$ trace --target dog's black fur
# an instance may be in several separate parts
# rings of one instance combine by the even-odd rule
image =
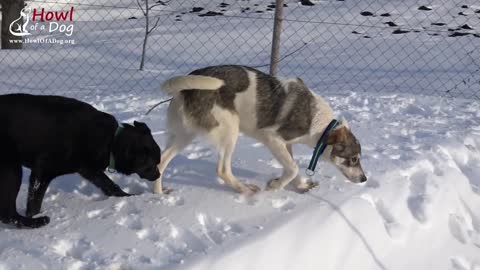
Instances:
[[[99,188],[108,196],[129,196],[123,190],[105,175],[104,171],[109,164],[110,153],[114,154],[115,168],[119,173],[128,174],[137,173],[140,177],[153,181],[159,177],[157,165],[160,161],[161,150],[154,140],[149,129],[144,123],[134,122],[134,126],[123,124],[124,128],[115,136],[118,124],[112,115],[102,112],[83,102],[73,99],[56,96],[37,96],[25,94],[12,94],[0,96],[0,220],[4,223],[13,224],[19,227],[40,227],[49,223],[48,216],[31,218],[40,212],[42,201],[49,184],[55,177],[66,174],[78,173]],[[26,217],[19,215],[16,209],[16,200],[22,180],[22,166],[29,167],[31,171],[27,204]]]

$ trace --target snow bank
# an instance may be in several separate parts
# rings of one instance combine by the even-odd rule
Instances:
[[[467,145],[452,145],[451,148],[438,146],[424,158],[413,162],[412,166],[383,173],[373,179],[379,179],[379,187],[372,187],[341,195],[318,191],[305,195],[313,200],[309,204],[265,231],[260,232],[239,244],[218,248],[208,256],[200,256],[190,264],[179,269],[359,269],[480,269],[480,216],[475,209],[479,209],[478,186],[479,170],[466,165],[473,161],[478,168],[479,156],[471,153]],[[478,140],[474,147],[479,147]]]

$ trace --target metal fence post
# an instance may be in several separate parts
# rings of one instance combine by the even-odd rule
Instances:
[[[273,31],[272,44],[271,54],[270,69],[270,74],[274,77],[277,73],[278,68],[278,64],[280,57],[280,45],[282,28],[283,14],[283,0],[276,0],[275,7],[274,27]]]

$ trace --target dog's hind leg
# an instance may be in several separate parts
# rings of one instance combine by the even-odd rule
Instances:
[[[180,100],[174,98],[171,102],[168,108],[167,115],[168,136],[166,149],[163,151],[160,163],[157,167],[160,173],[160,177],[154,182],[154,193],[159,194],[169,194],[172,190],[163,187],[163,173],[168,165],[174,157],[188,145],[190,144],[195,137],[195,130],[191,130],[185,123],[186,120],[182,108],[183,106]]]
[[[207,134],[207,138],[212,142],[217,149],[219,154],[219,158],[217,166],[217,172],[218,176],[234,189],[241,193],[248,194],[253,194],[261,190],[257,185],[243,183],[234,176],[231,167],[231,163],[232,157],[238,137],[239,131],[239,121],[238,116],[233,114],[228,116],[228,121],[219,121],[219,125],[213,129]]]
[[[195,136],[189,133],[182,129],[175,129],[177,130],[172,130],[168,138],[166,150],[162,154],[161,162],[158,167],[160,173],[160,177],[155,181],[154,186],[154,193],[159,194],[169,194],[172,190],[163,187],[162,181],[163,173],[166,168],[172,159],[189,144],[191,143]]]
[[[61,174],[57,172],[55,173],[56,168],[55,164],[57,164],[56,154],[52,153],[45,153],[35,161],[31,169],[30,179],[28,191],[27,206],[26,214],[28,217],[32,217],[40,212],[42,203],[46,192],[49,185],[54,178]]]
[[[36,174],[35,170],[32,170],[30,177],[29,183],[27,203],[27,208],[26,213],[27,217],[31,217],[39,213],[41,209],[42,202],[48,186],[53,178],[47,178],[45,177],[41,178]]]
[[[270,150],[279,163],[283,166],[283,173],[281,177],[269,181],[267,185],[267,190],[274,190],[283,188],[291,182],[298,174],[299,169],[290,152],[287,145],[284,141],[279,138],[275,136],[264,135],[262,141]]]
[[[252,194],[261,190],[257,185],[243,183],[236,178],[233,174],[231,167],[231,161],[235,146],[237,138],[233,138],[230,140],[224,142],[224,145],[218,149],[219,153],[219,159],[217,167],[217,173],[219,177],[236,190],[241,193],[248,194]]]
[[[1,147],[2,153],[0,156],[0,221],[7,224],[12,224],[18,227],[24,227],[37,228],[45,225],[49,223],[50,219],[47,217],[30,218],[19,215],[16,209],[16,201],[18,193],[20,189],[22,178],[22,169],[20,164],[15,156],[16,154],[11,152],[12,147],[7,146]]]

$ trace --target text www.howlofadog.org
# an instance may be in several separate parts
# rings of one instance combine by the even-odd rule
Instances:
[[[73,35],[74,25],[66,22],[73,22],[74,7],[72,6],[69,11],[64,12],[62,11],[47,11],[43,8],[40,9],[34,8],[32,13],[31,8],[24,7],[20,12],[20,16],[10,24],[9,30],[13,36],[22,37],[9,40],[10,43],[21,44],[75,44],[75,40],[70,38]],[[48,32],[48,34],[52,34],[56,33],[56,36],[32,38],[32,32]],[[65,39],[62,34],[63,34],[67,37]],[[62,38],[58,38],[60,34]]]
[[[57,39],[53,37],[52,38],[36,39],[26,38],[22,40],[9,40],[11,44],[12,43],[32,44],[58,44],[62,45],[66,44],[70,44],[74,45],[75,44],[75,40],[73,39]]]

